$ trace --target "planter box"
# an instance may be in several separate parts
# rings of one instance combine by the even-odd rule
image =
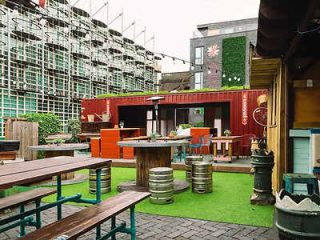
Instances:
[[[7,152],[14,151],[18,151],[20,147],[20,141],[18,140],[1,140],[0,143],[0,152]]]

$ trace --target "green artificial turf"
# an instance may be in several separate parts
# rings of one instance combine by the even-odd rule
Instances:
[[[191,189],[183,193],[175,194],[173,204],[163,205],[159,205],[151,204],[148,199],[137,205],[136,211],[146,213],[170,216],[193,218],[215,221],[260,226],[269,227],[272,225],[273,213],[273,206],[255,206],[250,204],[250,197],[252,193],[253,177],[247,174],[231,173],[219,173],[215,172],[213,175],[213,192],[208,194],[196,194],[191,192]],[[135,179],[135,169],[131,168],[112,168],[112,193],[103,194],[103,200],[116,194],[116,186],[121,182]],[[89,186],[88,181],[78,184],[63,186],[63,195],[66,196],[77,193],[81,193],[84,198],[94,198],[94,195],[89,193]],[[176,179],[184,179],[185,175],[185,171],[175,171],[174,175]],[[51,202],[55,200],[55,196],[49,196],[43,200],[47,202]],[[87,174],[88,172],[85,170],[79,172]]]

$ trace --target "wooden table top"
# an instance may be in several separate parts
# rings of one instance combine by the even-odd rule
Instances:
[[[48,159],[44,159],[25,162],[16,163],[0,166],[0,189],[6,189],[11,187],[15,185],[32,183],[40,181],[48,178],[66,173],[75,171],[83,169],[94,168],[103,168],[112,161],[108,160],[99,158],[83,158],[76,157],[62,156],[60,157],[55,157]]]
[[[100,135],[100,131],[99,133],[81,133],[76,135],[79,137],[88,137],[86,138],[95,137],[100,137],[101,133]]]
[[[154,142],[145,140],[138,140],[136,141],[119,141],[118,144],[121,147],[131,147],[144,148],[167,147],[173,147],[184,146],[189,144],[189,141],[183,140],[168,141],[164,140],[158,140]]]
[[[173,140],[171,141],[184,140],[191,139],[192,137],[193,136],[185,135],[177,135],[179,136],[168,137],[170,136],[156,138],[159,140],[170,140],[168,141]]]
[[[220,136],[218,137],[212,137],[211,140],[224,141],[236,141],[241,140],[242,136]]]
[[[33,151],[63,151],[78,150],[87,149],[89,148],[89,144],[81,143],[72,143],[68,144],[62,143],[64,144],[49,144],[45,145],[29,146],[28,148]]]

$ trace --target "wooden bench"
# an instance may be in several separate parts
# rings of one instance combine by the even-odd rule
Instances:
[[[132,240],[136,240],[135,216],[134,211],[135,205],[150,196],[150,193],[146,192],[142,192],[126,191],[108,199],[96,205],[91,206],[61,220],[50,224],[25,236],[20,240],[51,240],[76,239],[96,227],[96,239],[106,239],[110,237],[114,239],[117,232],[127,233],[131,235]],[[116,216],[127,209],[130,209],[130,228],[126,228],[126,223],[122,223],[116,227]],[[101,232],[100,225],[111,218],[111,231],[101,237]]]
[[[36,206],[36,208],[40,207],[40,203],[42,198],[53,194],[56,193],[56,190],[47,188],[37,188],[39,189],[35,189],[25,192],[23,192],[12,195],[11,196],[0,199],[0,211],[5,211],[3,210],[11,209],[16,207],[20,207],[20,213],[24,213],[25,209],[25,204],[26,204],[30,202],[35,202]],[[25,226],[28,225],[36,226],[37,229],[41,228],[41,215],[40,211],[36,213],[36,221],[34,222],[32,217],[31,216],[24,218],[23,218],[19,221],[13,224],[11,224],[1,229],[0,228],[1,232],[17,226],[20,226],[20,235],[22,236],[26,235]]]

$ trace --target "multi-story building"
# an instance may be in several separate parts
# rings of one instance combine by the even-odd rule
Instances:
[[[60,116],[64,126],[69,118],[79,118],[80,112],[80,100],[84,98],[91,98],[104,93],[117,93],[131,91],[154,91],[158,89],[158,81],[157,76],[160,71],[158,61],[161,57],[148,50],[144,46],[138,45],[132,40],[124,37],[122,33],[108,27],[106,23],[91,17],[89,13],[79,8],[70,5],[67,0],[47,0],[44,8],[34,5],[30,1],[7,1],[7,5],[0,5],[0,90],[1,94],[0,101],[0,137],[3,133],[3,117],[15,117],[25,113],[34,112],[51,112]]]
[[[197,25],[197,38],[196,36],[190,40],[190,56],[191,68],[190,70],[193,74],[191,85],[191,89],[212,88],[216,88],[236,86],[249,86],[249,58],[250,44],[255,44],[257,32],[257,18],[248,19]]]

